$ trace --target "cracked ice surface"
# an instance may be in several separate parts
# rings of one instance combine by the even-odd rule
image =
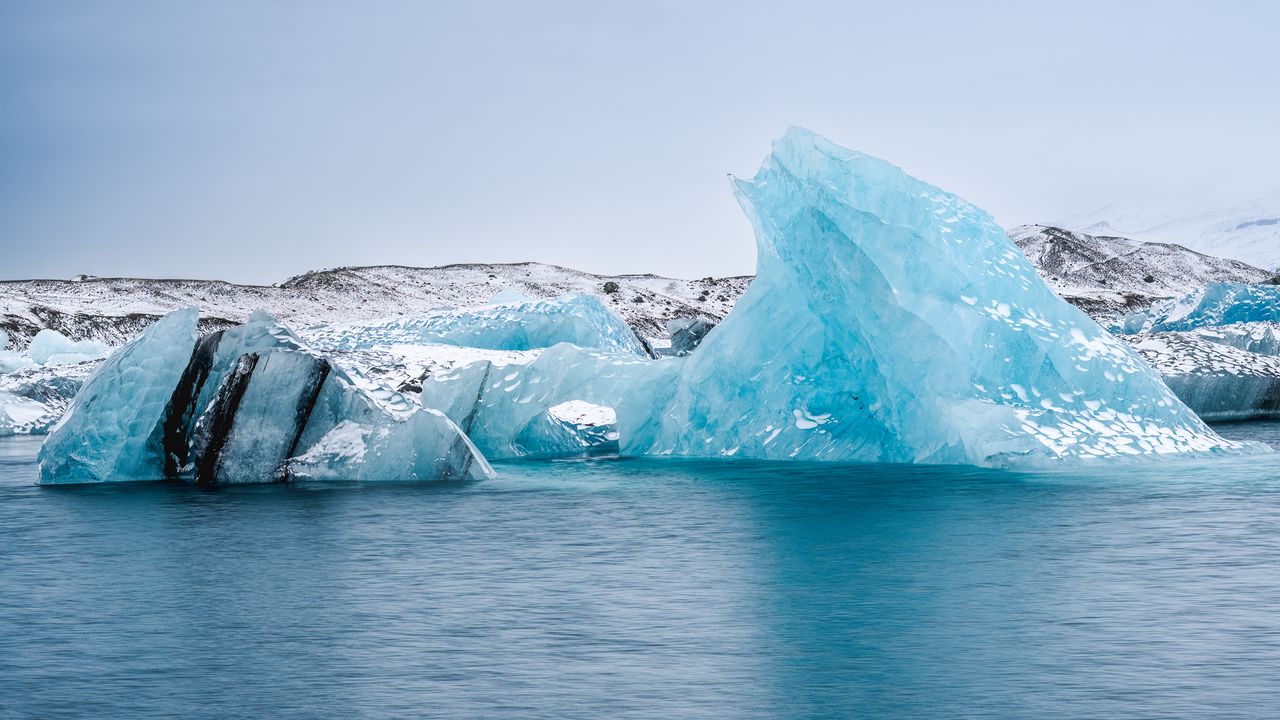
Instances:
[[[758,276],[732,312],[690,357],[651,362],[563,345],[551,348],[530,363],[498,370],[484,362],[434,378],[423,386],[423,404],[441,408],[467,430],[482,450],[498,458],[521,454],[513,438],[535,418],[560,402],[579,400],[616,409],[622,454],[639,454],[994,464],[1184,453],[1263,451],[1261,446],[1224,441],[1188,409],[1135,352],[1055,295],[987,213],[880,160],[841,148],[808,131],[793,128],[773,145],[773,152],[753,179],[732,181],[740,202],[755,227],[758,246]]]

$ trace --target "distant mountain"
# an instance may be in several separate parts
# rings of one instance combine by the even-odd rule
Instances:
[[[1119,235],[1139,240],[1177,244],[1203,253],[1236,259],[1270,270],[1280,269],[1280,193],[1237,206],[1205,212],[1189,212],[1176,206],[1162,209],[1140,207],[1125,209],[1113,206],[1061,223],[1064,227],[1095,235]]]
[[[1141,241],[1123,237],[1097,236],[1050,226],[1029,225],[1011,229],[1009,236],[1023,251],[1058,294],[1105,324],[1129,312],[1145,309],[1157,301],[1181,296],[1214,282],[1261,283],[1273,277],[1271,272],[1239,261],[1206,255],[1178,245]]]

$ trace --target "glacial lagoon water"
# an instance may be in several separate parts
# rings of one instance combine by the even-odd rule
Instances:
[[[54,488],[35,487],[37,438],[0,438],[0,718],[110,717],[841,718],[971,717],[1048,718],[1274,717],[1280,705],[1280,461],[1261,457],[1033,473],[942,467],[637,460],[500,463],[495,481],[452,485],[307,484],[204,490],[160,484]],[[1280,422],[1220,426],[1230,436],[1280,443]]]

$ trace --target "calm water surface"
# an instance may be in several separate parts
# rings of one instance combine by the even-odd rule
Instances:
[[[0,717],[166,717],[861,718],[956,717],[1062,718],[1275,717],[1280,710],[1280,461],[1269,457],[1033,474],[963,468],[618,460],[505,464],[496,481],[466,485],[296,485],[207,490],[159,485],[63,488],[34,487],[36,440],[0,438]],[[1222,426],[1224,434],[1280,442],[1280,423]]]

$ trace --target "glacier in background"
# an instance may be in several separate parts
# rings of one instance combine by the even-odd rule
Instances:
[[[214,484],[295,479],[480,479],[491,474],[486,458],[612,453],[640,455],[1005,465],[1114,457],[1265,451],[1265,446],[1228,442],[1209,429],[1135,352],[1057,296],[987,213],[882,161],[841,147],[796,127],[779,139],[755,177],[732,183],[758,239],[758,275],[731,314],[686,357],[655,359],[623,321],[596,299],[567,296],[550,302],[507,298],[478,310],[440,310],[420,317],[292,332],[264,313],[239,326],[198,339],[195,309],[173,313],[111,356],[91,379],[40,453],[44,483],[168,478]],[[476,362],[438,364],[397,388],[377,385],[378,371],[348,373],[342,366],[441,346],[469,346]]]

